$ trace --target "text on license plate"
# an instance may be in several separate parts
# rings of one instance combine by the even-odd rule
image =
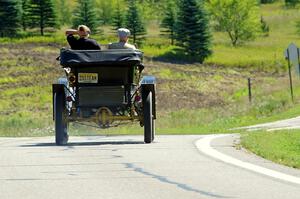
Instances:
[[[98,74],[96,73],[78,73],[78,82],[81,83],[98,83]]]

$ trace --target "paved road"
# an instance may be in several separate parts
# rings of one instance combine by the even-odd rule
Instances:
[[[253,131],[262,129],[266,129],[268,131],[273,131],[285,129],[300,129],[300,116],[297,117],[283,120],[267,123],[250,126],[249,126],[238,128],[235,129],[246,129],[249,131]]]
[[[271,177],[242,168],[236,165],[232,165],[210,156],[196,147],[197,141],[208,137],[204,136],[159,136],[155,143],[148,145],[142,144],[142,136],[126,136],[100,137],[71,137],[69,146],[63,147],[58,147],[52,144],[53,138],[0,138],[0,199],[69,199],[116,199],[197,199],[223,198],[260,199],[281,199],[285,198],[292,199],[299,199],[300,193],[300,185]],[[228,136],[211,140],[212,148],[223,154],[247,162],[294,176],[300,179],[300,171],[277,165],[241,150],[236,150],[233,145],[238,139],[237,135]]]

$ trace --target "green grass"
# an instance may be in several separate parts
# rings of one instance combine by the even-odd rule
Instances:
[[[172,135],[195,134],[236,133],[243,132],[240,130],[231,130],[233,128],[268,122],[299,116],[300,112],[300,104],[294,105],[290,102],[283,107],[281,101],[274,101],[269,103],[263,103],[267,105],[257,107],[256,105],[250,106],[241,104],[233,106],[210,108],[191,110],[189,109],[175,110],[168,112],[159,112],[156,122],[156,128],[157,134],[168,134]],[[143,134],[143,129],[136,123],[128,123],[127,125],[108,129],[97,129],[84,126],[76,125],[76,128],[71,128],[71,134],[74,135],[119,135],[130,134],[132,135]],[[273,106],[269,105],[273,103]]]
[[[272,161],[292,167],[296,168],[300,168],[300,130],[283,130],[281,131],[271,132],[267,132],[263,131],[244,134],[242,136],[242,140],[241,142],[242,146],[256,154]]]
[[[248,45],[244,46],[234,47],[223,45],[214,45],[214,54],[205,61],[206,64],[220,65],[228,67],[245,67],[254,68],[267,71],[268,70],[276,71],[285,70],[286,66],[286,63],[283,56],[283,51],[289,44],[291,40],[281,45],[277,50],[274,45],[268,48],[264,46],[265,47],[252,46]]]
[[[291,42],[300,43],[300,35],[297,33],[296,22],[300,20],[300,9],[285,9],[282,2],[271,4],[266,4],[261,6],[261,13],[270,28],[270,33],[268,37],[260,37],[253,41],[245,43],[243,46],[233,47],[229,44],[228,36],[223,33],[214,33],[214,44],[213,49],[214,53],[205,63],[228,66],[251,67],[260,68],[266,70],[280,70],[286,67],[286,63],[283,56],[283,51]]]

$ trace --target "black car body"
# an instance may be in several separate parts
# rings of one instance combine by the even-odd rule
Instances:
[[[60,78],[56,84],[53,84],[53,117],[55,121],[56,141],[57,146],[67,144],[68,140],[68,124],[71,122],[89,122],[96,123],[99,128],[108,128],[114,126],[117,121],[139,121],[140,125],[144,127],[144,139],[145,143],[150,143],[154,140],[156,112],[155,101],[155,77],[151,76],[146,76],[142,77],[142,72],[144,68],[143,62],[143,53],[138,50],[125,49],[115,50],[76,50],[62,49],[60,55],[60,63],[66,72],[66,77]]]

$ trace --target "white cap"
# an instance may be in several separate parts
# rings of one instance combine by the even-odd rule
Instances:
[[[125,28],[120,28],[116,31],[118,32],[118,36],[121,38],[128,37],[130,36],[130,30],[129,30]]]

